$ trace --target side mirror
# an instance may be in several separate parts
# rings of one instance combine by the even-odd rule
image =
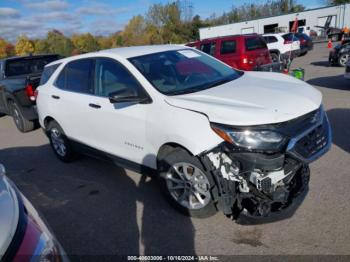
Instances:
[[[150,102],[150,97],[149,99],[148,95],[143,94],[139,94],[134,88],[126,88],[110,93],[108,97],[110,98],[109,99],[112,104],[119,103],[123,103],[128,102],[145,104]]]

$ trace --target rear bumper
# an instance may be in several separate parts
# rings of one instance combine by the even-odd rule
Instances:
[[[32,121],[33,120],[37,120],[38,118],[37,109],[36,105],[32,105],[34,106],[26,107],[21,107],[21,111],[25,119]]]

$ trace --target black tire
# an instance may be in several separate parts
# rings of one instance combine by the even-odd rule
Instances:
[[[274,62],[280,62],[280,58],[279,54],[275,53],[270,53],[271,58],[272,62],[276,63]]]
[[[9,107],[11,115],[15,124],[17,128],[20,132],[25,133],[33,130],[35,126],[35,125],[34,121],[32,121],[25,119],[23,115],[19,106],[13,101],[9,101]]]
[[[76,154],[71,145],[71,143],[60,126],[56,121],[52,120],[53,121],[49,122],[46,128],[47,135],[50,141],[50,144],[54,152],[58,159],[64,162],[70,162],[76,159]],[[62,146],[64,146],[64,151],[63,148],[58,146],[57,141],[57,139],[61,140]]]
[[[339,56],[338,63],[340,66],[345,67],[349,58],[349,54],[342,54]]]
[[[159,176],[158,176],[160,185],[163,192],[170,205],[182,213],[188,216],[200,218],[205,218],[209,217],[213,215],[217,212],[213,195],[216,186],[212,176],[210,173],[206,172],[198,158],[191,156],[185,149],[177,148],[162,157],[162,159],[158,159],[158,168]],[[210,197],[205,197],[206,205],[200,208],[189,208],[179,203],[175,198],[170,191],[168,184],[170,179],[166,177],[169,173],[173,172],[177,175],[173,166],[183,163],[189,164],[190,168],[194,167],[201,171],[200,178],[203,179],[202,175],[204,175],[207,183],[205,191]],[[177,189],[180,191],[179,195],[184,194],[185,196],[186,189],[184,188],[182,189]],[[194,190],[195,185],[189,186],[187,181],[187,186],[189,191]],[[194,194],[190,193],[192,200],[195,198]],[[194,171],[192,175],[194,179],[194,177]],[[202,197],[205,195],[201,195]],[[189,203],[192,201],[188,201]]]

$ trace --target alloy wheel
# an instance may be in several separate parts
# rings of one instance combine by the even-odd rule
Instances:
[[[349,55],[344,55],[340,57],[339,62],[342,66],[345,66],[349,58]]]
[[[175,164],[171,167],[166,175],[166,184],[170,194],[179,204],[189,209],[200,209],[205,207],[209,203],[211,199],[210,190],[210,184],[208,179],[200,169],[189,163],[181,162]]]
[[[62,157],[64,157],[66,154],[66,146],[63,138],[61,133],[58,129],[54,128],[52,128],[50,132],[50,135],[53,147],[56,153]]]

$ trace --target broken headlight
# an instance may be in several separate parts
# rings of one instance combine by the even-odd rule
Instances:
[[[222,138],[226,141],[239,147],[250,149],[261,150],[270,150],[274,151],[278,150],[285,144],[286,140],[284,136],[277,132],[268,130],[252,130],[248,129],[244,130],[236,130],[224,127],[220,125],[215,124],[211,124],[212,129]]]

